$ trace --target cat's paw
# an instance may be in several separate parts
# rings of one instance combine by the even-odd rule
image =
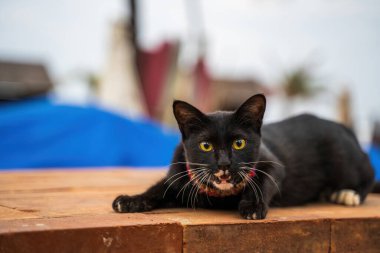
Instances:
[[[349,189],[342,189],[342,190],[332,193],[330,197],[330,201],[337,204],[340,204],[348,206],[358,206],[360,203],[360,196],[356,191]]]
[[[119,195],[113,202],[112,206],[115,212],[123,213],[127,213],[140,212],[149,211],[153,209],[153,205],[147,200],[144,197],[138,196]]]
[[[239,204],[239,211],[241,216],[245,219],[264,219],[266,216],[268,210],[268,206],[265,203],[261,202],[257,203],[253,201],[243,200],[241,200]]]

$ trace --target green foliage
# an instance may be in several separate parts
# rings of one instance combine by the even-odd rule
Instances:
[[[286,74],[284,79],[282,83],[282,87],[285,93],[288,98],[301,97],[307,98],[313,96],[322,91],[322,87],[316,85],[316,79],[311,70],[305,67],[301,67]]]
[[[85,77],[86,80],[89,84],[91,88],[91,89],[96,91],[99,87],[100,79],[99,75],[98,75],[94,73],[88,73]]]

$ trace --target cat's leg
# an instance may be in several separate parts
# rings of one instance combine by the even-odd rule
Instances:
[[[365,199],[373,184],[370,180],[360,184],[356,187],[351,187],[343,189],[337,190],[331,193],[328,200],[333,203],[349,206],[357,206],[361,204]]]
[[[174,205],[174,201],[173,194],[171,189],[166,189],[168,188],[167,181],[166,177],[160,181],[145,192],[141,194],[132,196],[126,195],[121,195],[116,198],[113,202],[112,206],[115,211],[123,213],[140,212],[149,211],[159,207],[165,206],[169,206]]]
[[[372,166],[369,159],[368,155],[364,154],[363,159],[360,164],[360,169],[361,173],[360,178],[360,182],[358,187],[357,190],[360,196],[360,203],[363,203],[367,196],[372,190],[375,183],[375,171]]]
[[[339,188],[334,190],[329,197],[329,201],[333,203],[349,206],[357,206],[361,204],[365,199],[368,194],[372,188],[374,180],[374,172],[369,162],[367,155],[363,155],[363,158],[359,164],[351,165],[352,167],[348,164],[343,168],[349,168],[349,170],[345,169],[346,173],[340,172],[346,176],[343,180],[339,180],[345,182],[345,185],[340,185]],[[351,171],[351,174],[347,173],[347,171]]]
[[[270,167],[269,169],[261,168],[262,173],[258,171],[257,174],[260,178],[259,180],[255,180],[257,177],[252,179],[255,183],[247,184],[245,190],[239,203],[239,211],[242,217],[246,219],[264,219],[266,216],[268,210],[269,204],[275,194],[279,193],[281,185],[285,175],[283,167]]]

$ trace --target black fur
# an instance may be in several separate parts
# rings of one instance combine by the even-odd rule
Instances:
[[[123,195],[116,198],[112,205],[116,212],[141,212],[164,207],[182,206],[224,209],[238,209],[242,217],[248,219],[264,219],[270,205],[283,206],[298,205],[318,200],[322,196],[329,198],[333,192],[344,189],[352,189],[360,195],[360,202],[363,202],[373,185],[374,173],[367,156],[361,149],[353,133],[342,125],[305,114],[276,123],[262,126],[262,121],[265,109],[265,96],[256,95],[248,99],[236,112],[218,112],[206,115],[186,102],[174,101],[173,108],[182,136],[182,142],[176,149],[172,164],[166,177],[142,194],[134,196]],[[245,187],[237,192],[227,194],[218,188],[220,182],[233,185],[232,189],[236,189],[245,182]],[[241,151],[231,148],[235,139],[246,139],[246,146]],[[212,144],[215,148],[210,152],[202,151],[199,146],[203,140]],[[224,181],[213,174],[223,171],[226,175],[228,169],[230,180]],[[199,178],[198,183],[192,183],[186,169],[187,162],[193,172],[193,179]],[[203,180],[203,186],[217,194],[205,194],[197,185]],[[252,180],[246,179],[253,165],[256,173]],[[254,162],[247,168],[243,168],[244,163]],[[196,171],[201,165],[197,164],[206,164],[203,170]]]

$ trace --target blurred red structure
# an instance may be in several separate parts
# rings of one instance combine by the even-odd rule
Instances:
[[[200,109],[204,111],[208,111],[210,108],[211,104],[210,95],[211,77],[206,64],[205,60],[203,56],[200,56],[197,61],[193,71],[195,90],[195,94],[196,102]]]
[[[154,118],[156,115],[160,101],[162,95],[166,85],[171,62],[171,55],[173,47],[172,43],[165,42],[156,49],[151,51],[144,51],[140,49],[137,49],[137,55],[136,59],[138,72],[139,77],[144,96],[146,100],[146,104],[148,111],[149,115]]]

